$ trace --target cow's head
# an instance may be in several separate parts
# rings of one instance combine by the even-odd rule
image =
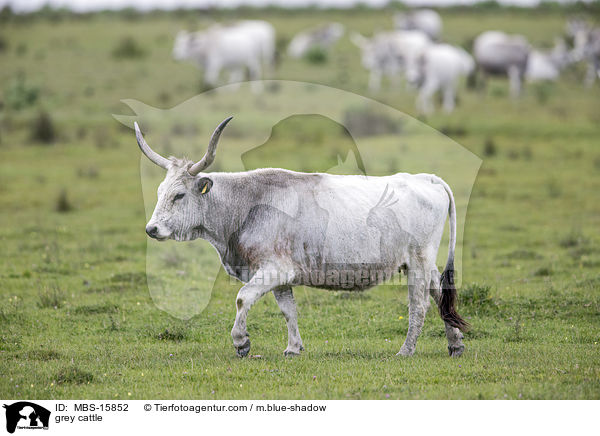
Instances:
[[[573,39],[573,48],[571,55],[574,61],[581,61],[585,56],[585,51],[589,36],[590,27],[587,22],[581,19],[570,19],[566,25],[566,32],[569,37]]]
[[[375,38],[369,39],[365,37],[357,32],[353,32],[350,36],[351,42],[355,45],[360,48],[361,52],[361,62],[364,68],[368,70],[374,69],[378,67],[378,58],[380,49],[376,46]]]
[[[191,35],[188,31],[179,31],[176,36],[174,45],[172,55],[175,60],[180,61],[184,60],[188,58],[189,46]]]
[[[229,117],[216,128],[209,143],[207,152],[201,160],[196,163],[190,161],[173,158],[167,159],[152,150],[144,139],[137,123],[135,123],[136,138],[139,146],[143,153],[154,163],[167,171],[166,177],[158,187],[157,202],[154,212],[146,227],[146,233],[151,237],[160,241],[168,239],[181,240],[190,240],[198,238],[204,229],[204,218],[208,213],[208,203],[213,182],[211,178],[201,173],[212,163],[215,157],[217,144],[223,129],[233,117]]]
[[[208,37],[206,32],[196,32],[194,33],[182,30],[177,33],[174,44],[172,54],[174,60],[178,61],[193,60],[199,62],[203,62],[203,55],[209,43]]]

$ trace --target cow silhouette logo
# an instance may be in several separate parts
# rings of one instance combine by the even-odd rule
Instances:
[[[17,428],[22,429],[48,429],[50,416],[51,412],[43,407],[31,402],[22,401],[7,405],[2,405],[6,410],[6,428],[9,433],[14,433]]]
[[[476,155],[426,124],[382,103],[342,90],[312,83],[276,80],[265,82],[265,89],[276,86],[277,91],[259,97],[254,94],[249,83],[217,88],[187,100],[167,110],[153,107],[134,100],[122,100],[135,115],[112,115],[129,129],[136,123],[141,126],[154,151],[162,156],[189,156],[198,159],[207,152],[201,138],[210,138],[217,124],[233,114],[236,121],[226,128],[224,143],[216,153],[212,171],[226,173],[248,172],[255,169],[276,168],[310,174],[353,175],[361,191],[369,179],[359,176],[392,176],[399,172],[411,174],[435,174],[452,186],[457,209],[456,226],[455,283],[460,286],[466,206],[482,161]],[[242,234],[279,235],[280,230],[301,228],[310,222],[312,227],[305,247],[278,243],[277,250],[305,253],[303,279],[310,275],[310,282],[317,285],[323,282],[323,271],[330,271],[333,282],[338,270],[347,290],[357,287],[356,275],[371,277],[372,272],[390,286],[403,285],[396,268],[382,268],[400,251],[395,249],[414,240],[406,228],[407,212],[401,205],[404,200],[400,184],[382,185],[370,201],[372,208],[359,217],[354,214],[358,200],[349,194],[343,210],[328,198],[327,177],[299,176],[302,181],[286,184],[267,175],[260,183],[268,188],[269,194],[264,202],[259,196],[232,224],[223,237],[223,256],[231,255],[227,260],[230,270],[226,271],[212,244],[200,238],[192,242],[178,243],[147,238],[146,275],[150,296],[158,308],[177,318],[187,320],[201,313],[207,308],[215,290],[227,286],[237,293],[239,282],[254,276],[245,259],[235,249]],[[151,219],[157,204],[157,188],[165,177],[164,170],[145,157],[140,155],[140,171],[147,221]],[[343,250],[342,241],[355,236],[337,231],[346,219],[361,227],[360,236],[371,245],[361,252]],[[239,186],[239,202],[250,201],[249,186]],[[332,253],[326,260],[321,258],[325,248]],[[199,225],[193,232],[213,231]],[[382,228],[395,230],[392,237],[388,232],[380,233]],[[228,211],[221,216],[232,218]],[[255,254],[261,255],[258,245]]]

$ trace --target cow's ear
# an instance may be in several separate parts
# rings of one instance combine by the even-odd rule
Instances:
[[[213,183],[211,179],[205,177],[201,177],[196,183],[196,186],[200,194],[206,194],[211,190]]]

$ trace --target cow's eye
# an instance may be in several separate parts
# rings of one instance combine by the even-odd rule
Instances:
[[[185,196],[185,193],[178,193],[180,194],[176,194],[173,199],[173,202],[175,202],[181,199]]]

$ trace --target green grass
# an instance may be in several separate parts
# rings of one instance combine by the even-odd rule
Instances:
[[[99,14],[86,19],[3,24],[1,32],[7,48],[0,53],[0,90],[3,100],[22,72],[26,89],[38,92],[20,91],[23,105],[4,105],[0,114],[0,393],[1,398],[331,398],[595,399],[600,398],[600,208],[599,87],[583,89],[580,69],[569,70],[561,81],[540,92],[528,86],[522,101],[510,102],[505,81],[493,81],[485,94],[462,91],[458,109],[451,116],[436,114],[426,121],[484,159],[468,205],[462,254],[461,312],[474,327],[465,337],[466,353],[459,359],[448,359],[442,322],[431,308],[414,358],[396,359],[408,326],[406,289],[385,285],[359,295],[302,288],[295,289],[305,353],[294,359],[283,358],[287,328],[272,296],[266,296],[252,308],[248,321],[253,359],[237,359],[229,335],[235,314],[236,286],[220,271],[216,289],[202,314],[183,322],[158,309],[148,290],[145,273],[146,251],[145,216],[140,183],[139,152],[131,132],[112,119],[111,113],[131,113],[119,101],[129,97],[160,108],[175,106],[199,92],[199,74],[192,65],[174,63],[170,56],[172,40],[178,28],[202,25],[204,16],[191,14],[115,20]],[[533,21],[529,11],[498,11],[471,13],[445,12],[444,23],[448,41],[461,44],[482,30],[498,28],[527,35],[535,44],[551,40],[563,31],[565,16],[560,11],[539,13]],[[283,58],[276,78],[322,83],[366,95],[367,73],[360,67],[358,52],[345,37],[322,65]],[[318,21],[335,20],[367,35],[373,28],[390,28],[389,14],[367,10],[360,12],[265,14],[283,38]],[[373,98],[414,116],[414,95],[407,90],[385,88]],[[219,165],[226,166],[248,148],[242,135],[229,134]],[[42,113],[50,114],[54,143],[39,142],[32,137]],[[318,140],[317,121],[295,119],[288,124],[310,140]],[[373,157],[396,139],[393,132],[375,130]],[[116,57],[112,55],[126,39],[145,53],[143,57]],[[404,164],[402,155],[386,158],[382,164],[401,172]],[[488,141],[494,141],[494,154],[484,155]],[[161,139],[182,142],[176,131]],[[197,140],[205,143],[208,133],[202,129]],[[163,260],[177,265],[176,256]]]

